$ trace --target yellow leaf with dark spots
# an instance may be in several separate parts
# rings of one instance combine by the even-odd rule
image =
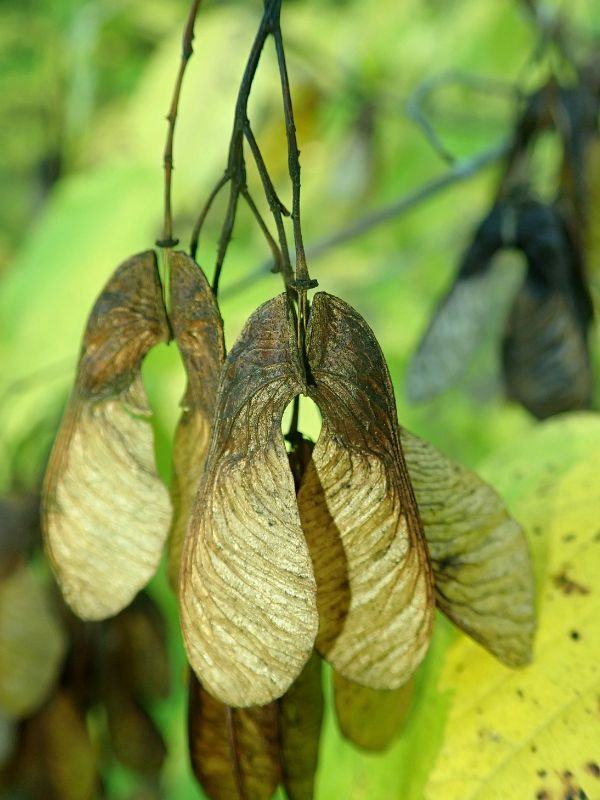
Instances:
[[[519,671],[508,670],[466,638],[460,638],[449,648],[437,687],[448,699],[443,739],[424,793],[426,800],[503,800],[510,798],[600,797],[600,773],[593,768],[600,763],[600,644],[598,574],[600,570],[600,543],[598,520],[600,458],[597,447],[600,425],[596,414],[575,414],[544,423],[515,445],[516,456],[503,452],[482,466],[487,478],[502,488],[507,497],[517,498],[511,507],[538,552],[546,554],[540,561],[539,622],[533,663]],[[567,571],[570,581],[590,592],[571,592],[556,577]],[[526,493],[522,493],[520,474],[532,465]],[[551,471],[544,467],[554,460],[556,468]]]

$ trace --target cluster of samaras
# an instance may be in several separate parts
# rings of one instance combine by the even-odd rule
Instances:
[[[233,707],[243,723],[238,736],[283,750],[284,778],[273,767],[271,783],[283,779],[290,797],[312,797],[312,779],[303,778],[289,753],[306,743],[308,729],[320,726],[320,712],[308,713],[307,693],[320,694],[319,655],[332,664],[339,687],[372,690],[396,690],[405,685],[425,655],[431,636],[435,605],[506,664],[519,665],[529,661],[534,624],[532,569],[523,533],[490,486],[398,426],[390,377],[380,347],[366,322],[342,300],[324,293],[316,294],[310,308],[304,341],[299,346],[294,306],[284,293],[255,310],[226,358],[219,308],[200,268],[183,253],[169,253],[170,311],[166,311],[154,253],[146,252],[120,265],[95,304],[85,333],[75,387],[52,453],[45,481],[44,522],[47,551],[67,601],[84,619],[105,619],[125,607],[154,574],[168,536],[170,576],[179,593],[183,638],[193,672],[190,727],[195,768],[209,792],[217,780],[240,782],[240,764],[228,778],[210,769]],[[174,338],[189,378],[174,444],[174,476],[171,499],[156,474],[148,406],[140,375],[141,360],[156,343]],[[309,395],[319,407],[324,422],[315,446],[303,439],[287,454],[280,424],[285,407],[299,394]],[[263,752],[253,771],[266,769]]]

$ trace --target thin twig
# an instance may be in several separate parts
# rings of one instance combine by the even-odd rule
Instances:
[[[261,152],[250,125],[248,121],[244,132],[263,185],[263,189],[277,229],[280,245],[279,250],[281,258],[280,267],[286,286],[291,286],[294,280],[294,271],[291,264],[283,215],[289,216],[289,212],[279,198],[273,185]]]
[[[274,264],[273,272],[280,272],[281,270],[283,256],[277,243],[270,232],[267,225],[249,192],[246,187],[241,193],[255,218],[271,250]]]
[[[247,62],[238,93],[235,110],[233,129],[230,143],[226,175],[229,181],[230,189],[227,211],[221,231],[213,281],[213,293],[217,296],[222,268],[233,230],[239,198],[246,185],[246,171],[243,148],[244,130],[247,123],[247,111],[249,96],[265,42],[271,32],[272,25],[271,8],[268,2],[265,2],[265,9]],[[198,233],[201,227],[197,225]]]
[[[501,160],[509,153],[510,144],[504,143],[479,155],[458,164],[441,176],[429,181],[417,189],[380,208],[361,217],[350,225],[307,246],[306,251],[312,259],[320,257],[325,253],[342,244],[349,242],[419,206],[425,201],[455,184],[473,177],[487,167]],[[263,264],[249,275],[241,279],[227,289],[226,295],[231,296],[251,286],[256,280],[270,272],[271,262]]]
[[[302,234],[300,201],[301,189],[301,173],[292,100],[280,22],[281,0],[274,0],[273,5],[275,13],[272,32],[275,44],[280,78],[288,152],[288,170],[292,186],[292,217],[295,251],[295,279],[293,285],[297,292],[298,313],[297,318],[297,329],[298,347],[306,377],[308,373],[305,343],[309,308],[307,290],[314,288],[319,284],[316,280],[311,280],[308,268]]]
[[[287,217],[290,217],[290,212],[280,199],[276,191],[269,174],[262,154],[249,122],[247,120],[244,130],[244,135],[249,145],[264,188],[265,194],[270,206],[279,213]]]
[[[337,246],[352,240],[385,223],[413,209],[439,192],[457,183],[474,176],[484,168],[499,161],[506,156],[509,151],[509,143],[502,144],[468,160],[457,164],[445,174],[427,182],[417,189],[408,193],[387,205],[360,218],[356,222],[341,230],[316,242],[309,247],[309,251],[312,258],[318,257]]]
[[[479,92],[509,95],[517,101],[523,98],[517,85],[503,81],[454,71],[449,71],[428,78],[420,83],[415,89],[406,103],[406,112],[420,128],[426,139],[438,156],[447,164],[453,165],[457,162],[457,158],[443,143],[425,113],[423,106],[427,98],[441,87],[454,84],[465,86]]]
[[[275,4],[278,8],[278,15],[273,31],[280,75],[287,141],[288,145],[288,167],[292,188],[292,217],[296,258],[296,280],[307,284],[306,289],[312,282],[308,270],[303,240],[301,224],[300,199],[301,187],[299,153],[296,136],[296,130],[284,49],[279,18],[280,2]]]
[[[299,416],[300,398],[297,394],[293,401],[292,408],[292,413],[288,430],[284,437],[292,446],[292,450],[298,445],[299,441],[302,437],[298,430],[299,424]]]
[[[190,255],[195,259],[199,241],[199,236],[205,220],[216,198],[221,190],[229,181],[229,176],[226,172],[217,183],[211,192],[204,206],[201,211],[193,229],[190,244]]]
[[[172,201],[173,144],[180,94],[186,67],[193,53],[194,26],[201,0],[193,0],[190,9],[183,36],[182,49],[182,55],[169,112],[167,116],[168,126],[167,136],[163,158],[164,172],[164,212],[162,238],[156,244],[161,247],[174,247],[179,241],[173,237]]]

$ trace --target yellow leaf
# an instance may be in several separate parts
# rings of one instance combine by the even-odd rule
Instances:
[[[600,455],[594,445],[580,462],[562,474],[538,470],[537,482],[513,509],[530,537],[544,539],[547,551],[540,587],[539,627],[533,663],[523,670],[512,672],[499,665],[482,650],[466,639],[457,640],[448,652],[438,688],[451,694],[444,740],[425,792],[426,800],[505,800],[511,798],[600,797],[600,781],[597,766],[600,762],[600,628],[597,622],[600,611],[600,595],[597,577],[600,571],[600,528],[598,524]],[[548,424],[564,433],[578,425],[583,436],[587,419],[592,442],[599,426],[589,413],[580,421],[556,421]],[[543,440],[543,435],[535,431],[527,453],[527,443],[522,443],[522,468],[527,469],[527,459],[535,461],[536,439]],[[566,440],[565,451],[575,446]]]

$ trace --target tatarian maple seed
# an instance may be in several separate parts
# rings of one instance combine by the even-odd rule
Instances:
[[[385,750],[399,733],[410,711],[415,679],[411,678],[402,686],[393,690],[377,690],[362,686],[346,679],[334,671],[333,682],[335,708],[338,724],[344,737],[363,750],[374,752]]]
[[[317,648],[342,676],[375,689],[394,689],[405,683],[423,658],[431,636],[434,608],[432,576],[415,500],[400,445],[393,390],[384,357],[371,329],[355,310],[339,299],[321,292],[314,297],[307,335],[307,355],[313,381],[307,391],[323,414],[323,425],[298,495],[300,514],[314,566],[320,623]]]
[[[0,710],[15,719],[31,715],[47,700],[60,674],[67,648],[66,636],[59,618],[54,609],[51,595],[37,580],[28,564],[19,563],[8,575],[3,575],[0,580]]]
[[[318,762],[321,727],[323,715],[323,695],[321,679],[321,658],[314,652],[301,673],[283,697],[278,701],[279,711],[280,739],[282,770],[282,780],[288,800],[313,800],[315,778]]]
[[[286,406],[303,388],[294,321],[285,294],[263,304],[250,318],[224,364],[218,392],[215,421],[205,470],[192,511],[183,551],[179,591],[182,629],[189,662],[204,686],[216,699],[230,706],[262,705],[282,695],[301,671],[312,651],[318,625],[315,584],[310,556],[300,524],[293,481],[281,430],[281,417]]]
[[[82,619],[97,620],[112,616],[126,606],[157,570],[169,525],[170,507],[168,493],[156,474],[149,409],[140,374],[141,360],[157,342],[168,340],[169,332],[154,252],[148,251],[127,260],[116,271],[95,303],[86,327],[75,385],[58,433],[46,473],[43,492],[43,528],[47,553],[67,602]]]
[[[534,585],[533,570],[526,538],[519,524],[509,515],[503,502],[496,492],[473,472],[449,460],[432,446],[402,429],[401,441],[416,497],[434,572],[437,605],[451,620],[508,666],[522,666],[531,660],[533,635],[535,631]]]
[[[171,494],[173,507],[173,516],[169,538],[169,554],[168,571],[171,584],[175,589],[178,583],[182,548],[193,502],[204,468],[215,409],[219,375],[225,356],[222,322],[217,304],[209,284],[199,266],[183,252],[170,252],[168,258],[170,270],[171,311],[170,318],[174,338],[181,354],[187,377],[187,386],[181,403],[182,411],[175,433],[173,456],[173,474]]]
[[[270,800],[281,779],[281,764],[279,756],[279,724],[277,703],[247,708],[231,708],[212,697],[201,685],[192,673],[190,677],[188,719],[188,732],[191,762],[195,774],[204,791],[211,800],[236,800],[241,797],[250,800]]]

